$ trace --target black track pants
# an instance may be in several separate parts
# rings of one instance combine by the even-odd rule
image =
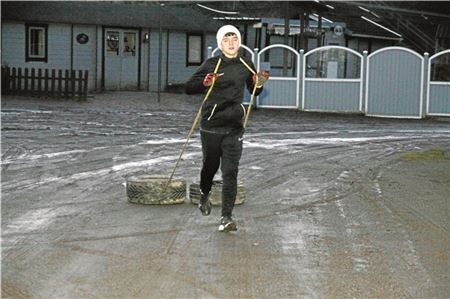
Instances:
[[[201,131],[201,135],[203,158],[203,164],[201,172],[200,188],[203,193],[209,193],[211,189],[213,179],[220,165],[221,167],[223,184],[222,187],[222,216],[232,216],[232,211],[234,207],[237,191],[237,181],[239,161],[242,153],[242,131],[225,134],[212,133],[204,131]]]

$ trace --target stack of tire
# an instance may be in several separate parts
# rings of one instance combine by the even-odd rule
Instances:
[[[160,205],[179,204],[184,202],[187,194],[187,185],[185,181],[173,179],[168,186],[167,184],[168,178],[164,177],[151,176],[147,175],[129,177],[126,182],[126,190],[128,201],[132,203],[148,205]],[[210,200],[213,206],[218,206],[222,205],[222,201],[221,197],[222,191],[222,181],[214,181],[212,187],[210,195]],[[192,183],[189,187],[189,196],[191,203],[196,205],[199,203],[201,195],[199,183]],[[246,194],[245,189],[242,183],[238,183],[236,199],[235,205],[243,204],[246,199]]]
[[[162,205],[183,203],[186,196],[186,185],[185,181],[177,180],[172,180],[167,186],[168,178],[145,175],[133,176],[127,179],[126,188],[127,198],[130,203],[157,205]]]

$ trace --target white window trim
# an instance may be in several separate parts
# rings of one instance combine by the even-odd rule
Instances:
[[[199,33],[187,33],[186,36],[186,65],[189,66],[201,65],[201,64],[203,60],[204,53],[203,48],[203,35]],[[200,52],[200,60],[198,61],[194,61],[190,60],[190,54],[189,56],[190,50],[190,41],[189,41],[191,36],[195,36],[200,38],[200,49],[198,49]]]
[[[28,46],[28,57],[31,58],[36,58],[45,59],[45,35],[46,28],[45,27],[33,26],[29,26],[28,29],[28,42],[27,40]],[[35,55],[31,53],[32,51],[31,38],[32,36],[31,31],[33,30],[39,30],[42,32],[42,36],[43,42],[42,40],[43,54],[41,55]]]

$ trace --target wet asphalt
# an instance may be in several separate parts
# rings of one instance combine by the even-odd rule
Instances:
[[[238,232],[226,234],[217,231],[221,207],[214,207],[210,217],[203,217],[187,197],[184,204],[159,206],[131,204],[127,201],[125,183],[128,176],[143,174],[168,176],[173,168],[201,99],[179,94],[163,94],[160,103],[154,93],[117,92],[98,94],[84,102],[2,96],[1,133],[2,298],[450,298],[449,278],[450,118],[439,118],[416,120],[367,118],[361,115],[340,115],[281,110],[258,109],[252,113],[245,137],[239,177],[246,190],[246,202],[235,207],[234,216],[238,224]],[[176,173],[176,177],[189,183],[198,182],[201,163],[201,148],[197,129]]]

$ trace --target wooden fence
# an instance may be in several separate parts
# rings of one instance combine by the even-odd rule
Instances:
[[[2,67],[2,94],[17,94],[44,97],[67,98],[77,98],[81,100],[86,100],[88,84],[88,70],[83,71],[82,70],[74,71],[64,70],[35,69]]]

